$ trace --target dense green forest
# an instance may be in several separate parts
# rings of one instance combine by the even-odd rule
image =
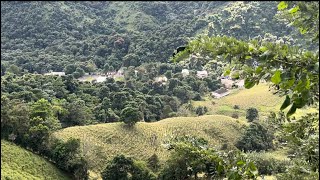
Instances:
[[[310,112],[318,111],[319,91],[319,3],[238,1],[178,2],[100,2],[96,1],[30,2],[7,1],[1,3],[1,138],[14,143],[52,162],[72,179],[164,179],[254,179],[264,176],[281,179],[313,179],[319,177],[319,136],[318,115]],[[123,143],[121,138],[127,139],[126,134],[132,134],[132,138],[152,138],[151,147],[144,149],[153,156],[146,157],[137,152],[134,146],[144,148],[133,140]],[[246,99],[241,92],[254,92],[243,90],[235,82],[244,81],[244,88],[263,87],[269,85],[273,94],[264,94],[264,88],[255,90],[265,95],[266,102],[257,99],[256,94]],[[107,139],[90,152],[86,148],[84,138],[77,135],[81,132],[86,136],[94,138],[93,142],[99,142],[102,137]],[[229,90],[231,103],[223,96],[220,100],[214,99],[212,93],[222,91],[223,87]],[[197,136],[188,115],[202,121]],[[5,170],[4,178],[14,178],[14,172]],[[116,150],[107,155],[105,143]],[[226,87],[225,78],[233,82],[232,87]],[[63,75],[46,75],[51,72],[63,72]],[[247,106],[240,105],[239,99],[251,105]],[[179,47],[186,47],[182,52],[174,52]],[[123,150],[124,143],[128,143],[129,150]],[[171,134],[171,138],[161,135],[165,132]],[[220,123],[213,127],[213,119]],[[7,153],[1,153],[1,157],[8,157]],[[105,79],[100,82],[95,76]],[[280,158],[269,158],[280,154]],[[157,138],[162,140],[156,146]],[[180,118],[186,118],[184,124]],[[252,99],[258,103],[251,103]],[[120,131],[125,133],[111,133]]]

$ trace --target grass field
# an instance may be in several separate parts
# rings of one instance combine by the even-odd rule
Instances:
[[[194,107],[201,106],[207,106],[209,110],[208,114],[220,114],[230,116],[235,112],[240,116],[240,119],[244,119],[246,111],[249,107],[254,107],[258,109],[260,115],[267,115],[271,111],[278,111],[281,105],[284,100],[284,97],[280,97],[276,95],[273,95],[269,88],[267,84],[260,84],[250,89],[244,89],[240,90],[238,89],[232,90],[230,94],[220,99],[215,99],[210,97],[206,97],[204,101],[193,101],[192,103]],[[233,109],[234,105],[238,105],[239,109],[237,110]]]
[[[152,123],[138,122],[133,128],[129,128],[120,123],[113,123],[73,127],[67,128],[55,133],[56,136],[63,139],[68,139],[69,137],[80,138],[82,143],[82,150],[86,158],[89,162],[89,168],[100,171],[105,167],[108,160],[118,154],[123,154],[143,160],[147,160],[154,153],[158,155],[161,164],[168,158],[170,152],[163,147],[163,143],[172,137],[186,134],[205,138],[211,146],[217,146],[217,148],[224,143],[228,144],[228,147],[233,148],[233,145],[243,132],[243,128],[247,123],[222,115],[207,115],[209,116],[191,117],[180,117],[170,118]]]
[[[1,139],[1,179],[6,180],[41,180],[45,179],[50,180],[66,180],[71,179],[64,173],[57,168],[51,163],[39,156],[7,141]]]

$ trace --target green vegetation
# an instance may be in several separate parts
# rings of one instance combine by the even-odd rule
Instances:
[[[218,179],[258,179],[265,175],[272,179],[319,179],[319,173],[319,39],[319,2],[174,2],[22,2],[2,1],[1,6],[1,111],[1,143],[6,149],[0,153],[6,165],[1,170],[8,179],[46,179],[59,175],[56,167],[69,174],[72,179],[86,180],[91,179],[159,179],[167,180]],[[55,167],[41,160],[40,156],[53,163]],[[62,175],[51,179],[69,178]]]
[[[254,122],[250,124],[245,133],[241,138],[236,144],[237,148],[244,151],[244,152],[253,151],[257,151],[268,150],[272,148],[273,148],[273,135],[265,126],[265,125],[255,122]]]
[[[208,115],[210,116],[190,117],[180,117],[170,118],[152,123],[139,122],[132,128],[128,128],[120,123],[113,123],[85,126],[80,126],[67,128],[57,132],[55,136],[62,139],[67,139],[70,137],[79,137],[82,145],[82,151],[89,164],[89,169],[93,171],[101,171],[105,164],[117,154],[121,154],[137,158],[137,159],[147,161],[154,153],[159,157],[160,164],[164,164],[170,153],[161,145],[164,143],[174,137],[178,137],[184,135],[192,135],[198,137],[202,137],[208,140],[208,145],[213,146],[220,146],[223,142],[230,148],[235,148],[234,145],[243,132],[245,126],[245,122],[238,122],[232,118],[220,115]]]
[[[259,112],[260,117],[266,117],[270,111],[275,111],[280,108],[282,102],[284,98],[273,94],[268,88],[268,85],[262,83],[250,89],[242,89],[244,90],[233,89],[229,95],[219,99],[215,99],[210,97],[206,97],[204,101],[192,101],[192,105],[195,107],[200,106],[204,106],[208,107],[208,114],[219,114],[228,116],[232,116],[232,114],[236,112],[241,119],[245,120],[246,113],[246,109],[251,107],[255,107]],[[234,109],[234,106],[238,106],[240,109]]]
[[[1,179],[56,179],[67,180],[72,178],[68,174],[63,172],[57,168],[50,162],[39,156],[14,144],[4,140],[1,140]]]
[[[114,157],[113,159],[101,174],[102,174],[102,178],[103,180],[107,180],[111,179],[116,180],[128,179],[137,180],[141,179],[146,180],[151,180],[156,179],[156,177],[146,166],[143,162],[139,162],[135,161],[130,158],[126,158],[125,156],[121,155]]]
[[[258,110],[255,108],[251,107],[247,109],[246,114],[246,119],[249,121],[247,122],[252,122],[254,120],[259,119],[259,117]]]

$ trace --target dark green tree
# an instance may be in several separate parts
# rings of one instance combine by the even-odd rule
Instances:
[[[247,122],[252,122],[254,120],[259,118],[258,110],[255,108],[251,107],[247,109],[246,112],[246,119],[249,121]]]
[[[130,126],[132,126],[139,121],[143,119],[143,114],[138,110],[140,109],[129,107],[124,108],[121,112],[120,117],[121,121]]]
[[[255,122],[254,122],[250,124],[245,133],[241,138],[236,144],[237,148],[246,152],[251,151],[259,151],[268,150],[273,148],[273,141],[274,137],[272,133],[267,129],[265,125]]]

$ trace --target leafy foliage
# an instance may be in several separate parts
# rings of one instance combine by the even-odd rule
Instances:
[[[278,10],[280,10],[280,16],[290,22],[290,25],[294,26],[299,29],[299,30],[301,34],[310,36],[312,38],[313,42],[319,42],[319,2],[313,1],[307,2],[307,3],[299,1],[296,2],[282,1],[278,4]]]
[[[250,107],[252,108],[248,108],[246,111],[246,119],[249,121],[247,122],[252,122],[254,120],[259,118],[258,110],[256,108]]]
[[[273,134],[267,130],[266,126],[256,122],[254,122],[250,124],[245,133],[241,138],[236,144],[236,147],[246,152],[249,151],[258,151],[267,150],[273,148]]]
[[[159,175],[160,179],[190,179],[194,178],[197,179],[199,173],[204,173],[206,178],[221,178],[226,177],[229,179],[239,180],[245,178],[254,178],[257,176],[258,172],[255,166],[252,162],[246,160],[241,154],[232,152],[224,153],[220,153],[215,150],[211,148],[208,148],[207,143],[203,138],[199,138],[187,136],[174,139],[169,145],[169,149],[173,149],[174,151],[171,156],[166,167],[162,171]]]
[[[143,179],[148,180],[155,179],[155,177],[151,171],[142,164],[137,161],[136,161],[131,158],[126,157],[123,155],[119,155],[115,157],[114,158],[102,173],[102,179],[105,180],[113,179],[114,180],[136,180]]]
[[[319,98],[319,90],[318,86],[319,76],[318,74],[319,70],[318,66],[319,54],[311,51],[301,51],[294,47],[288,47],[287,45],[267,42],[259,42],[254,40],[249,42],[239,41],[233,38],[223,37],[212,37],[202,36],[195,40],[189,42],[188,46],[192,54],[193,53],[199,53],[203,55],[208,55],[214,59],[217,58],[223,57],[225,62],[232,62],[231,67],[235,70],[240,68],[240,78],[245,78],[245,88],[251,88],[256,84],[258,84],[261,79],[273,82],[274,86],[279,94],[290,94],[289,98],[292,105],[287,115],[292,115],[296,110],[297,108],[301,108],[306,105],[316,103]],[[282,69],[281,73],[279,69]]]

